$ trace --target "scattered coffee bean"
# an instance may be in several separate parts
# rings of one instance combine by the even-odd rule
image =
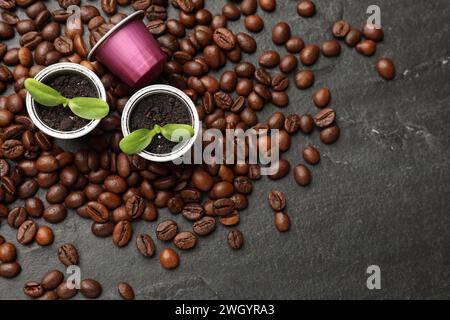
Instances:
[[[241,249],[244,243],[244,236],[240,230],[236,229],[231,231],[230,231],[227,238],[228,244],[231,248],[237,250],[237,249]]]
[[[168,270],[171,270],[177,268],[179,264],[179,257],[178,255],[173,249],[169,248],[165,248],[161,251],[160,256],[160,262],[163,267]]]
[[[308,163],[312,165],[315,165],[319,163],[321,158],[319,151],[314,146],[310,145],[303,150],[303,159]]]
[[[135,296],[133,288],[127,283],[123,282],[120,282],[118,285],[118,291],[120,296],[125,300],[134,300]]]
[[[283,210],[286,206],[286,199],[284,193],[283,193],[280,191],[276,190],[272,190],[269,194],[268,197],[269,203],[271,207],[274,211],[279,211]]]
[[[396,74],[396,70],[394,62],[389,58],[380,58],[376,63],[376,69],[380,76],[384,78],[386,80],[390,80],[394,79]]]
[[[183,250],[189,250],[195,247],[197,242],[197,237],[194,233],[190,232],[182,232],[177,234],[173,241],[175,246],[180,249]]]
[[[102,292],[102,288],[101,284],[97,281],[93,279],[85,279],[81,281],[80,286],[80,291],[83,296],[89,299],[94,299],[98,298],[101,294]]]
[[[79,259],[79,257],[78,252],[76,248],[73,244],[63,244],[58,250],[58,258],[62,264],[63,264],[67,267],[73,265],[78,265]]]
[[[311,174],[309,170],[306,166],[302,165],[297,165],[293,170],[293,172],[294,178],[298,185],[302,186],[306,186],[310,184],[311,182]]]
[[[289,216],[285,213],[281,212],[278,212],[275,214],[274,221],[275,226],[279,232],[287,232],[290,228],[290,220]]]

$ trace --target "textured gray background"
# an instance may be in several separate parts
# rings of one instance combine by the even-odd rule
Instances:
[[[19,246],[19,261],[25,270],[14,280],[0,279],[0,298],[25,298],[21,289],[25,281],[39,278],[49,269],[62,268],[56,257],[56,249],[65,242],[73,242],[79,248],[83,276],[98,279],[104,286],[103,299],[118,298],[115,287],[118,281],[127,281],[133,285],[139,299],[300,299],[325,298],[450,298],[450,219],[449,215],[450,173],[449,165],[450,75],[450,5],[448,0],[420,1],[398,0],[379,0],[315,1],[319,12],[313,19],[301,19],[295,12],[296,1],[279,1],[276,14],[261,13],[266,23],[265,30],[257,35],[259,51],[275,48],[270,39],[270,30],[275,23],[284,18],[290,23],[294,34],[302,36],[306,42],[319,42],[331,38],[329,28],[336,19],[344,18],[357,27],[365,22],[367,5],[379,4],[387,39],[378,47],[377,56],[385,55],[395,58],[398,73],[395,82],[385,82],[374,72],[374,58],[366,58],[345,47],[340,57],[333,59],[322,58],[313,68],[316,72],[316,88],[325,85],[331,88],[342,136],[337,144],[330,146],[321,145],[316,131],[311,137],[296,136],[287,157],[294,166],[300,161],[299,152],[308,143],[316,143],[324,157],[320,165],[312,169],[314,182],[307,188],[299,188],[290,176],[278,182],[264,180],[256,184],[249,209],[242,213],[240,228],[246,234],[246,244],[242,251],[235,252],[229,249],[226,243],[227,230],[221,226],[212,236],[202,240],[194,251],[181,254],[181,267],[170,272],[161,268],[157,258],[145,259],[139,256],[133,243],[124,249],[115,248],[110,239],[97,239],[90,233],[90,223],[73,214],[61,224],[53,227],[57,239],[51,247],[42,248],[35,244],[28,247]],[[292,230],[285,234],[278,233],[272,224],[273,214],[267,205],[266,196],[273,187],[287,192],[289,213],[293,223]],[[286,112],[317,112],[310,99],[313,90],[299,91],[291,86],[289,93],[292,100]],[[382,272],[382,291],[369,291],[366,287],[366,268],[373,264],[380,265]],[[146,232],[154,235],[155,223],[135,223],[135,232]],[[0,231],[9,241],[15,241],[15,233],[3,222]],[[212,12],[217,13],[225,1],[205,1]],[[277,108],[269,104],[259,116],[264,119]],[[229,24],[234,31],[243,30],[242,20]],[[181,217],[176,217],[183,229],[190,227]],[[161,218],[170,216],[165,210],[160,213]],[[157,245],[160,250],[164,245],[158,241]]]

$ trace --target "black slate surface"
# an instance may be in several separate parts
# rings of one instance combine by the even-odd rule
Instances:
[[[210,238],[202,239],[195,251],[181,254],[181,265],[177,270],[169,272],[161,268],[157,258],[145,259],[139,256],[133,244],[124,249],[115,248],[110,239],[99,240],[90,233],[90,223],[73,214],[61,224],[53,227],[57,239],[51,247],[42,248],[35,244],[25,247],[18,245],[20,262],[25,270],[14,280],[0,279],[0,299],[21,299],[23,282],[31,279],[38,280],[48,269],[63,269],[56,256],[56,250],[62,243],[73,242],[80,249],[82,277],[99,279],[104,288],[103,299],[117,299],[116,286],[117,281],[127,281],[133,285],[138,299],[263,299],[362,298],[450,298],[450,224],[449,209],[450,183],[448,122],[450,118],[450,5],[448,0],[420,1],[398,0],[378,0],[386,36],[375,57],[366,58],[345,47],[340,57],[333,59],[322,58],[313,68],[316,72],[316,88],[323,85],[331,88],[342,136],[336,145],[325,146],[320,143],[317,131],[311,136],[296,136],[287,157],[293,165],[300,162],[299,151],[309,143],[317,144],[323,156],[321,164],[313,169],[313,184],[307,188],[299,188],[290,176],[276,183],[265,178],[255,185],[249,209],[242,213],[240,228],[246,235],[246,244],[242,251],[231,251],[226,244],[227,229],[220,227]],[[313,19],[301,19],[295,12],[296,1],[279,1],[276,14],[261,13],[266,23],[264,31],[257,35],[259,52],[276,47],[270,41],[270,28],[281,19],[286,20],[291,24],[294,34],[302,36],[306,42],[318,43],[330,38],[330,25],[342,17],[358,27],[367,19],[366,10],[373,0],[317,1],[318,13]],[[267,192],[275,187],[287,193],[289,213],[293,223],[292,230],[285,234],[278,233],[272,224],[273,214],[266,203]],[[286,112],[316,112],[309,98],[314,90],[300,91],[291,86],[289,90],[291,102]],[[375,58],[383,55],[393,57],[397,67],[397,79],[391,82],[384,81],[374,71]],[[371,291],[366,288],[366,268],[370,265],[380,265],[382,276],[382,289]],[[146,232],[154,235],[155,223],[136,223],[135,233]],[[15,232],[2,222],[0,232],[10,241],[15,242]],[[206,1],[213,14],[219,11],[225,1]],[[277,108],[268,104],[259,119],[264,119]],[[229,24],[234,31],[244,30],[242,21]],[[183,229],[190,225],[177,217]],[[166,210],[160,212],[160,217],[170,217]],[[48,6],[55,7],[57,1],[47,1]],[[157,245],[160,250],[164,245],[158,241]]]

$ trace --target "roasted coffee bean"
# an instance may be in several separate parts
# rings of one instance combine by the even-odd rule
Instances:
[[[211,12],[208,10],[203,8],[203,9],[198,10],[195,14],[195,17],[197,24],[202,25],[209,25],[212,21],[212,17],[213,19]]]
[[[379,26],[378,26],[374,24],[368,23],[363,26],[362,32],[365,38],[373,41],[378,42],[382,41],[384,37],[384,33],[383,29]]]
[[[155,244],[153,240],[149,235],[145,234],[141,234],[137,237],[136,242],[136,246],[140,254],[145,257],[153,257],[156,251],[156,247]]]
[[[44,211],[44,206],[42,202],[39,198],[30,198],[25,201],[25,209],[27,213],[31,216],[35,218],[38,218],[42,216]]]
[[[298,64],[297,60],[295,56],[291,54],[288,54],[281,58],[279,66],[281,72],[285,73],[289,73],[295,69],[296,69]]]
[[[76,168],[74,167],[66,167],[60,172],[59,176],[61,184],[69,188],[73,187],[77,181],[79,176],[79,174]],[[56,158],[55,159],[58,163],[58,167],[59,165],[59,160],[58,162]]]
[[[27,199],[35,195],[39,188],[38,184],[37,184],[36,180],[32,179],[27,179],[18,187],[17,192],[18,196],[22,199]]]
[[[345,43],[350,47],[354,47],[360,42],[361,38],[361,33],[358,29],[352,28],[348,33],[345,38]]]
[[[47,151],[51,149],[52,145],[52,143],[50,139],[43,133],[39,131],[35,133],[35,139],[40,149]]]
[[[272,32],[272,40],[275,44],[280,45],[281,45],[285,43],[290,39],[291,35],[291,29],[289,25],[285,22],[279,22],[273,27]]]
[[[11,262],[16,260],[17,253],[16,251],[16,247],[11,243],[6,242],[2,244],[0,244],[0,260],[2,263],[6,263]]]
[[[221,181],[221,182],[216,183],[212,189],[211,190],[211,195],[212,195],[217,199],[223,198],[227,198],[232,196],[234,192],[234,188],[232,184],[229,182],[225,181]]]
[[[2,203],[0,203],[0,218],[7,219],[8,215],[8,208]],[[3,189],[0,189],[1,190],[0,192],[4,192]],[[0,239],[1,241],[1,237]]]
[[[44,290],[40,283],[33,281],[29,281],[25,283],[23,290],[26,296],[33,298],[37,298],[43,295],[44,294]]]
[[[65,199],[69,193],[69,190],[64,186],[60,184],[56,184],[52,186],[51,186],[47,192],[46,195],[46,200],[51,204],[56,204],[64,202]]]
[[[46,290],[53,290],[55,289],[62,283],[64,279],[64,275],[61,271],[57,270],[51,270],[44,275],[41,281],[41,286]]]
[[[250,62],[246,61],[242,61],[236,65],[234,70],[235,70],[237,76],[241,78],[249,78],[253,77],[254,73],[255,73],[255,69],[254,65]]]
[[[28,221],[23,222],[19,228],[17,232],[17,237],[16,237],[18,242],[24,245],[31,243],[34,239],[37,232],[37,226],[35,222],[31,220],[26,220]]]
[[[314,84],[315,78],[314,73],[310,70],[305,70],[298,72],[295,77],[295,81],[296,85],[299,89],[304,90],[309,88]]]
[[[235,178],[234,183],[234,187],[236,191],[242,194],[249,194],[252,192],[253,188],[252,183],[248,177],[243,176],[239,176]]]
[[[118,291],[120,296],[125,300],[134,300],[135,296],[133,288],[127,283],[123,282],[120,282],[118,285]]]
[[[221,91],[214,93],[214,98],[216,106],[223,110],[229,110],[233,104],[233,98],[228,94],[224,92],[219,92]]]
[[[300,131],[305,134],[310,134],[314,129],[314,122],[313,118],[308,114],[307,114],[300,116]]]
[[[61,222],[66,218],[67,214],[67,208],[60,204],[49,205],[44,211],[43,214],[43,218],[48,222],[54,224],[60,223]]]
[[[69,243],[61,246],[58,250],[58,258],[62,264],[63,264],[67,267],[73,265],[78,265],[79,259],[78,251],[74,245]]]
[[[107,208],[99,202],[94,202],[92,201],[87,204],[87,213],[91,218],[93,220],[96,222],[101,223],[106,223],[109,219],[109,212]]]
[[[36,29],[36,24],[33,20],[27,19],[23,20],[21,20],[17,22],[16,27],[17,32],[22,35],[32,31],[35,31]]]
[[[315,4],[310,0],[302,0],[298,2],[297,7],[297,13],[302,17],[311,17],[315,14],[316,10]]]
[[[102,288],[101,284],[97,281],[93,279],[85,279],[81,281],[80,287],[80,291],[83,296],[89,299],[94,299],[98,298],[101,294],[102,292]]]
[[[327,57],[334,57],[339,55],[341,51],[341,47],[339,43],[335,40],[328,40],[323,43],[321,47],[322,54]]]
[[[12,26],[5,22],[0,21],[0,38],[1,40],[5,40],[10,39],[14,37],[14,30]]]
[[[117,0],[101,0],[101,6],[103,11],[108,15],[112,15],[116,13],[117,9]]]
[[[212,18],[211,25],[212,29],[215,30],[219,28],[226,28],[227,26],[227,20],[225,16],[223,15],[217,15]]]
[[[216,222],[214,218],[206,216],[194,223],[193,228],[194,231],[197,235],[202,236],[206,236],[213,232],[214,231],[216,226]]]
[[[271,87],[276,91],[284,91],[288,88],[289,84],[289,80],[288,77],[282,74],[278,74],[274,76],[271,83]]]
[[[276,8],[276,4],[277,4],[276,0],[259,0],[259,5],[264,11],[271,12],[275,10]]]
[[[331,94],[329,89],[324,87],[325,88],[321,88],[316,91],[313,96],[313,101],[315,105],[319,108],[323,108],[327,106],[330,102],[331,98]]]
[[[214,183],[212,176],[202,169],[201,170],[200,168],[195,170],[192,176],[192,182],[196,188],[197,188],[202,191],[208,191],[213,187]]]
[[[37,300],[41,300],[50,301],[58,300],[59,298],[56,292],[52,290],[53,291],[45,291],[43,295],[38,298],[37,299]]]
[[[336,113],[333,109],[329,108],[325,108],[315,115],[314,119],[315,125],[319,128],[324,128],[329,126],[333,123],[336,118]]]
[[[267,125],[268,124],[270,129],[281,129],[284,127],[285,117],[283,113],[279,112],[274,112],[269,118],[267,121]]]
[[[167,14],[167,9],[164,7],[154,4],[153,4],[149,6],[149,7],[146,11],[146,15],[147,17],[150,21],[158,19],[162,20],[166,20],[168,15]]]
[[[181,197],[185,203],[190,203],[199,202],[201,199],[201,193],[197,190],[192,188],[188,188],[183,190],[180,192]]]
[[[234,201],[228,198],[224,198],[214,201],[213,206],[214,210],[214,214],[220,216],[225,216],[230,214],[234,211],[235,207]]]
[[[149,30],[149,32],[156,36],[159,36],[165,33],[167,29],[166,23],[162,20],[152,20],[154,21],[150,21],[147,25],[147,29]]]
[[[59,164],[57,160],[54,156],[48,155],[42,155],[37,159],[36,164],[36,168],[37,168],[39,172],[46,173],[50,173],[55,171],[59,169]]]
[[[11,210],[8,215],[7,220],[9,226],[16,229],[20,227],[27,219],[27,213],[24,207],[18,207]]]
[[[6,64],[4,65],[13,66],[19,64],[18,53],[19,49],[18,48],[15,48],[7,50],[3,57],[3,62]]]
[[[254,14],[255,15],[249,15],[245,18],[244,23],[245,27],[249,30],[253,32],[257,32],[261,31],[264,27],[264,22],[262,18],[258,15]]]
[[[255,52],[257,48],[257,45],[255,39],[246,33],[241,32],[236,35],[236,39],[239,46],[243,52],[250,54]]]
[[[10,168],[9,163],[4,159],[0,159],[0,177],[7,176],[9,174]],[[1,115],[1,111],[0,113]]]
[[[0,264],[0,277],[6,278],[9,279],[17,277],[20,273],[21,271],[21,267],[19,263],[15,262],[11,262],[7,263],[4,263]]]
[[[17,140],[11,139],[12,140],[7,140],[3,143],[1,147],[1,151],[6,159],[16,159],[20,157],[24,154],[25,150],[21,142]]]
[[[230,231],[227,237],[228,245],[233,249],[238,250],[236,249],[241,249],[244,243],[244,237],[241,231],[237,229]]]
[[[298,185],[302,186],[306,186],[310,184],[311,182],[311,175],[310,171],[306,166],[302,165],[297,165],[293,170],[293,172],[294,178]]]
[[[213,40],[215,44],[219,47],[224,50],[231,50],[235,48],[236,44],[236,37],[233,33],[233,32],[226,28],[219,28],[214,31],[213,36]]]
[[[280,159],[277,164],[273,164],[273,168],[276,169],[278,169],[272,175],[268,175],[271,180],[277,180],[281,179],[287,175],[289,173],[290,169],[290,162],[285,159]]]
[[[70,288],[68,287],[68,283],[67,281],[63,281],[56,289],[56,293],[59,298],[65,300],[73,298],[78,292],[78,289],[74,288]]]
[[[332,32],[335,37],[340,38],[344,38],[348,34],[350,30],[350,26],[347,21],[342,20],[340,20],[336,22],[332,28]]]
[[[267,86],[270,86],[272,82],[272,79],[270,75],[266,70],[262,69],[257,69],[254,74],[255,79],[260,83]]]
[[[320,55],[320,49],[317,45],[313,44],[309,44],[311,45],[307,45],[301,52],[300,55],[300,59],[303,64],[307,66],[310,66],[314,64],[318,59]]]
[[[360,53],[366,56],[371,56],[375,54],[376,50],[376,43],[372,40],[367,40],[367,39],[358,43],[355,48]]]
[[[125,204],[125,209],[128,216],[133,220],[139,218],[143,213],[145,209],[145,203],[144,199],[140,196],[138,195],[134,195],[128,199],[127,200]]]
[[[247,16],[253,14],[257,11],[257,1],[255,0],[242,0],[240,4],[240,9],[243,14]]]
[[[67,208],[76,209],[80,207],[85,204],[86,200],[86,197],[83,191],[74,191],[70,193],[69,194],[65,199],[64,204]]]
[[[113,234],[114,224],[114,223],[110,221],[105,223],[100,223],[94,222],[91,226],[91,230],[94,235],[98,237],[102,237],[102,238],[111,236]]]
[[[394,62],[390,58],[386,58],[384,57],[379,59],[376,63],[376,69],[380,76],[384,78],[386,80],[391,80],[395,78],[396,74],[396,70]]]
[[[274,211],[282,211],[286,206],[286,199],[284,193],[280,192],[282,191],[274,190],[273,190],[269,193],[268,198],[269,204]]]
[[[235,113],[238,113],[242,111],[245,107],[246,101],[244,97],[242,96],[238,96],[234,101],[234,102],[230,110]]]
[[[318,164],[320,161],[320,154],[318,150],[314,146],[310,145],[303,150],[303,159],[308,163],[312,165]]]
[[[237,73],[233,71],[227,71],[223,73],[220,78],[220,86],[223,91],[228,92],[232,92],[236,88],[237,80]]]
[[[278,231],[281,232],[287,232],[290,228],[290,219],[288,215],[282,212],[277,212],[274,217],[274,224]]]
[[[197,243],[197,237],[194,233],[190,232],[182,232],[178,234],[177,234],[173,241],[175,246],[180,249],[183,250],[189,250],[195,247]]]
[[[287,116],[284,123],[284,128],[289,134],[293,134],[297,133],[300,127],[300,116],[296,114],[292,114],[288,116]]]
[[[40,226],[36,234],[35,239],[38,245],[43,246],[47,246],[52,244],[54,240],[54,234],[52,229],[47,226]]]
[[[105,179],[104,184],[105,188],[109,191],[118,194],[125,192],[127,188],[127,184],[125,180],[121,177],[117,175],[111,175]]]
[[[286,42],[285,46],[288,52],[291,53],[298,53],[302,51],[305,46],[303,39],[299,37],[292,37]]]
[[[267,50],[269,51],[265,51],[260,57],[259,60],[259,64],[264,67],[267,68],[273,68],[279,65],[280,61],[280,56],[277,51],[271,50]]]
[[[173,249],[169,248],[165,248],[161,251],[160,256],[160,262],[163,267],[168,270],[171,270],[176,268],[179,264],[179,257],[178,255]]]
[[[340,135],[340,131],[339,127],[335,126],[331,126],[322,130],[320,133],[320,138],[323,143],[327,144],[331,144],[335,142],[336,142]]]
[[[246,97],[252,92],[253,88],[253,82],[249,79],[240,79],[238,82],[235,90],[238,95]]]
[[[238,20],[240,17],[240,12],[239,8],[235,5],[231,3],[228,3],[224,5],[222,9],[222,15],[223,15],[229,20]]]
[[[132,226],[130,222],[123,220],[125,221],[122,221],[118,222],[114,228],[112,238],[115,245],[119,247],[123,247],[127,245],[131,238],[133,233]]]
[[[193,221],[196,221],[202,218],[204,214],[204,208],[200,205],[202,204],[194,203],[190,203],[185,205],[183,209],[182,214],[187,220]]]
[[[254,92],[265,101],[270,101],[272,97],[272,93],[268,87],[259,83],[256,83],[253,88]],[[256,103],[252,102],[252,98],[250,95],[247,99],[250,107],[255,110],[259,110],[261,107],[258,108],[258,102]]]

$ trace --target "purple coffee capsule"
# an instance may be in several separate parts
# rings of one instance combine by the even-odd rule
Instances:
[[[132,14],[120,22],[99,40],[89,54],[88,59],[99,61],[104,65],[114,74],[124,82],[131,87],[136,88],[142,87],[150,84],[158,78],[162,73],[165,60],[165,56],[158,43],[147,29],[142,20],[144,16],[143,10]]]

